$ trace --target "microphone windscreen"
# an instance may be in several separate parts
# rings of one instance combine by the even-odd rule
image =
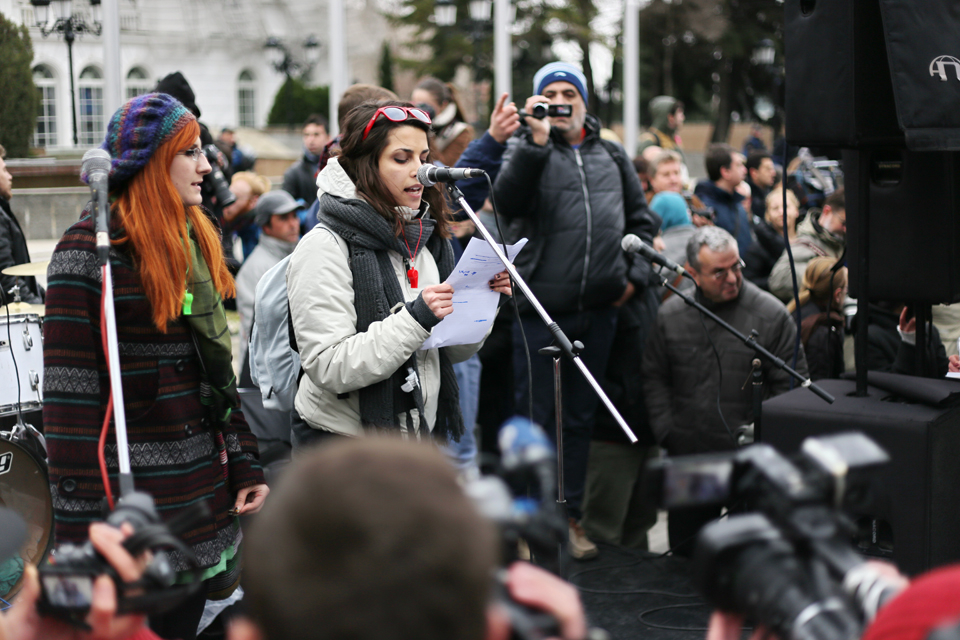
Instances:
[[[89,175],[100,170],[105,173],[109,173],[111,166],[111,158],[108,152],[99,148],[89,150],[85,153],[82,159],[81,173]]]
[[[622,250],[626,252],[635,252],[639,250],[643,243],[635,234],[627,234],[622,238],[621,245]]]
[[[425,186],[432,186],[436,184],[436,180],[433,178],[433,174],[436,168],[433,164],[422,164],[417,172],[417,178],[420,183]]]

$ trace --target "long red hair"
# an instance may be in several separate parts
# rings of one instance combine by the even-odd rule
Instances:
[[[156,150],[144,168],[133,177],[119,195],[114,206],[116,218],[125,235],[115,243],[131,242],[133,256],[143,287],[152,307],[153,321],[159,331],[166,332],[168,322],[177,318],[181,313],[184,298],[186,277],[191,265],[187,224],[188,217],[202,254],[209,268],[215,287],[223,298],[234,297],[235,283],[226,266],[217,228],[198,206],[185,207],[170,177],[170,167],[177,152],[189,148],[200,134],[199,124],[193,120]]]

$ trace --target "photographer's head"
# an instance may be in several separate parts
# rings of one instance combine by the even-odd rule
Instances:
[[[353,109],[347,117],[341,143],[339,162],[356,187],[357,193],[368,201],[385,219],[400,221],[396,206],[420,210],[423,200],[429,204],[432,217],[438,220],[447,219],[449,210],[439,186],[425,187],[420,184],[416,175],[420,166],[430,162],[430,150],[431,120],[426,112],[408,103],[391,101],[364,103]],[[448,238],[449,231],[446,225],[438,225],[436,232]]]
[[[715,303],[727,302],[738,298],[743,283],[742,270],[743,263],[740,257],[737,241],[730,233],[720,227],[706,226],[697,229],[687,244],[687,260],[690,270],[706,299]]]
[[[235,625],[233,640],[337,640],[346,636],[358,640],[481,640],[486,636],[491,577],[496,564],[496,535],[492,524],[482,518],[460,488],[452,467],[435,449],[397,440],[368,438],[339,442],[309,451],[294,461],[250,532],[244,554],[244,585],[251,621]]]
[[[582,72],[572,65],[562,62],[554,62],[546,65],[536,72],[534,79],[534,94],[543,96],[549,104],[569,104],[574,108],[571,117],[550,117],[550,126],[560,131],[568,141],[579,142],[586,117],[587,96],[586,79]]]

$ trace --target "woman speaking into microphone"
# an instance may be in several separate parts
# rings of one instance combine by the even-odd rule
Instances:
[[[444,282],[455,266],[449,228],[449,209],[439,186],[426,187],[417,182],[417,169],[430,161],[430,115],[404,102],[363,103],[347,114],[339,156],[332,159],[318,176],[320,205],[319,224],[301,240],[291,258],[287,273],[291,318],[304,370],[294,405],[302,421],[293,423],[294,446],[302,446],[336,434],[354,437],[377,431],[400,433],[412,438],[458,439],[464,428],[452,364],[469,358],[481,344],[460,345],[420,351],[432,328],[453,311],[453,288]],[[511,295],[509,279],[504,271],[490,281],[492,291]]]
[[[111,118],[103,148],[112,156],[108,180],[111,201],[110,260],[113,277],[118,346],[132,472],[136,489],[151,494],[162,519],[174,519],[197,502],[206,502],[210,512],[184,536],[204,569],[202,590],[171,613],[151,618],[150,625],[162,638],[194,639],[206,599],[226,598],[238,584],[240,532],[236,515],[258,512],[268,491],[259,465],[257,443],[238,409],[238,399],[222,297],[234,295],[234,284],[224,262],[217,229],[201,209],[200,183],[211,169],[200,147],[200,129],[195,117],[171,95],[153,93],[130,99]],[[107,435],[103,468],[98,463],[98,438],[107,413],[110,386],[101,321],[101,271],[97,257],[93,215],[88,206],[80,220],[66,231],[53,254],[48,272],[47,313],[44,329],[44,418],[57,544],[84,542],[90,522],[101,518],[101,501],[107,492],[117,497],[117,452],[112,424]],[[185,569],[184,559],[172,551],[173,569]]]

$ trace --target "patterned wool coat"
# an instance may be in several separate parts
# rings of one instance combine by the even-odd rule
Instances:
[[[182,318],[169,323],[167,333],[159,333],[152,321],[152,310],[125,244],[110,249],[116,318],[132,470],[136,489],[151,494],[162,517],[167,521],[195,502],[206,501],[212,514],[185,536],[205,568],[218,564],[224,551],[239,541],[234,519],[229,513],[239,489],[264,483],[256,441],[241,413],[235,410],[224,434],[227,454],[226,475],[221,465],[214,432],[200,399],[200,364],[188,325]],[[44,420],[57,543],[85,541],[89,523],[100,518],[104,493],[97,458],[98,439],[110,388],[101,342],[100,323],[101,270],[97,261],[93,220],[86,215],[64,233],[50,261],[44,328]],[[107,440],[106,457],[115,497],[118,464],[115,432],[112,423]],[[181,557],[172,557],[177,570],[184,568]]]

